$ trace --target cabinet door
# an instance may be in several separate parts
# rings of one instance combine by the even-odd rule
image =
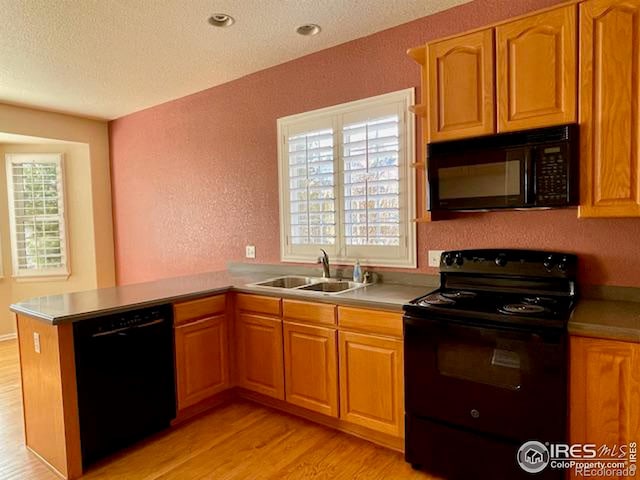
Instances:
[[[239,311],[237,323],[237,367],[238,383],[241,387],[283,400],[284,396],[283,343],[282,338],[282,321],[278,319]]]
[[[580,92],[581,158],[581,201],[579,217],[640,217],[640,163],[639,158],[640,124],[640,0],[591,0],[580,4],[580,57],[581,65]]]
[[[571,389],[570,425],[572,442],[614,445],[620,445],[640,439],[640,344],[578,337],[571,337],[571,361],[570,365]]]
[[[577,40],[576,9],[575,4],[565,7],[535,15],[496,27],[497,66],[498,131],[509,131],[575,122],[577,118]]]
[[[294,323],[284,322],[284,351],[286,398],[288,402],[329,416],[338,417],[338,397],[337,333],[336,329],[304,325]]]
[[[434,43],[428,45],[430,136],[430,140],[434,141],[490,134],[495,131],[494,104],[494,59],[493,30],[482,31]]]
[[[404,417],[403,382],[403,341],[347,332],[339,332],[340,394],[340,417],[344,420],[378,431],[399,437],[403,436]]]
[[[175,327],[175,352],[178,410],[184,409],[228,388],[229,382],[227,319],[226,315],[218,315]]]

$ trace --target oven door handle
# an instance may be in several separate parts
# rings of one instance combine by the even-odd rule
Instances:
[[[479,324],[457,319],[421,318],[405,315],[403,318],[404,325],[426,332],[432,332],[436,329],[445,328],[463,329],[491,333],[505,333],[526,339],[533,337],[541,338],[544,342],[557,343],[565,336],[566,332],[560,330],[532,328],[520,328],[507,325],[495,324]]]

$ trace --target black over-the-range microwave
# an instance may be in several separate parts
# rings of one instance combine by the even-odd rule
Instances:
[[[564,125],[460,140],[432,143],[428,145],[429,210],[476,210],[530,208],[556,208],[577,205],[579,201],[578,150],[578,126],[574,124]]]

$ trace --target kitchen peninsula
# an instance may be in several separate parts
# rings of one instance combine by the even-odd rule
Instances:
[[[314,385],[301,386],[311,391],[287,392],[293,412],[333,426],[397,449],[402,449],[402,407],[401,306],[430,287],[389,284],[370,285],[359,290],[338,295],[309,294],[278,291],[248,285],[277,275],[272,272],[242,273],[215,272],[132,285],[36,298],[12,305],[17,318],[23,391],[26,445],[64,478],[78,478],[83,473],[78,397],[76,353],[74,349],[74,325],[85,324],[99,318],[115,318],[172,304],[175,337],[177,414],[178,421],[231,398],[232,387],[239,386],[246,397],[285,409],[284,373],[302,378],[310,373],[282,365],[283,332],[291,331],[290,340],[296,341],[295,331],[319,334],[319,340],[331,339],[328,345],[336,346],[338,329],[346,345],[366,345],[369,341],[377,350],[368,349],[376,365],[388,368],[381,377],[374,371],[361,370],[357,384],[338,385],[337,358],[322,367],[327,376],[327,392],[314,392]],[[380,411],[377,406],[357,405],[361,397],[355,389],[364,388],[367,382],[387,382],[379,386],[388,391],[389,399]],[[338,389],[342,395],[353,395],[357,412],[337,411]],[[274,351],[273,363],[265,374],[264,359],[255,355],[254,349],[264,352]],[[256,337],[268,326],[276,336]],[[299,399],[312,398],[299,402],[306,410],[296,405],[296,392]],[[312,350],[307,355],[323,354],[325,350]],[[324,342],[312,345],[324,348]],[[123,352],[113,351],[114,358]],[[368,418],[367,409],[374,408]],[[285,363],[300,359],[288,358]]]

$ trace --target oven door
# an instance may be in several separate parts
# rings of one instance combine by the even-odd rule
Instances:
[[[480,326],[440,319],[427,319],[405,316],[405,401],[407,413],[518,441],[533,439],[544,441],[564,441],[566,437],[567,389],[567,335],[561,331],[535,331],[489,326]]]
[[[497,148],[493,149],[468,150],[444,155],[434,155],[428,160],[429,182],[429,210],[466,210],[525,207],[534,201],[532,197],[533,189],[531,184],[532,174],[530,149],[526,147],[508,149]]]

